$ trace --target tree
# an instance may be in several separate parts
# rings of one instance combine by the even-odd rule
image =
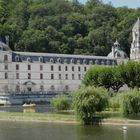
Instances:
[[[98,112],[99,112],[105,109],[108,103],[108,94],[106,90],[102,88],[97,88],[89,86],[90,87],[83,87],[80,89],[76,91],[75,90],[74,96],[75,94],[74,99],[74,104],[76,112],[78,116],[85,124],[89,124],[94,122],[95,113]]]
[[[119,92],[118,91],[124,84],[124,80],[121,74],[121,72],[120,67],[113,67],[112,70],[112,74],[111,83],[111,87],[115,92]]]
[[[121,74],[121,75],[123,79],[125,84],[127,84],[127,86],[131,88],[136,88],[134,87],[139,88],[140,88],[140,63],[138,62],[130,61],[126,64],[121,64],[119,67]]]
[[[67,97],[63,95],[64,96],[60,95],[62,96],[56,96],[56,97],[52,99],[51,103],[54,108],[58,111],[61,111],[70,109],[71,105],[70,100],[67,98],[69,97]]]

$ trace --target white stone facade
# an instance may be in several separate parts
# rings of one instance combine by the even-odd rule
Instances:
[[[134,26],[132,30],[132,42],[130,52],[130,59],[133,60],[137,60],[135,61],[140,60],[140,20],[138,17],[138,19]]]
[[[117,65],[117,60],[116,58],[112,58],[96,56],[75,55],[57,54],[38,53],[24,52],[17,52],[11,51],[7,44],[0,42],[1,45],[0,50],[0,93],[3,94],[16,94],[33,93],[64,92],[72,91],[76,89],[78,89],[81,84],[81,81],[85,73],[89,68],[90,67],[96,65],[107,65],[105,66]]]

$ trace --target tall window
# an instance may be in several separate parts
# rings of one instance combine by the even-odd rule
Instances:
[[[28,65],[28,70],[31,70],[31,65]]]
[[[53,65],[51,65],[51,71],[55,70],[54,69]]]
[[[44,91],[44,86],[42,84],[40,87],[40,91]]]
[[[8,61],[8,55],[4,55],[4,61]]]
[[[81,69],[79,65],[78,67],[78,71],[81,71]]]
[[[68,80],[68,74],[65,74],[65,79]]]
[[[60,73],[59,75],[59,80],[63,79],[62,78],[62,75]]]
[[[19,73],[16,73],[16,79],[19,79]]]
[[[68,66],[65,66],[65,71],[68,71]]]
[[[54,85],[51,85],[51,89],[52,91],[56,89],[55,88]]]
[[[8,70],[8,65],[5,65],[5,70]]]
[[[16,64],[16,70],[19,70],[19,66],[20,65]]]
[[[61,71],[61,66],[60,67],[59,65],[58,70]]]
[[[31,79],[31,75],[32,74],[28,73],[28,79]]]
[[[54,79],[54,74],[51,74],[51,79]]]
[[[86,69],[88,68],[84,67],[84,71],[88,70]]]
[[[72,74],[72,80],[76,79],[74,78],[74,74]]]
[[[74,71],[74,66],[72,66],[72,71]]]
[[[78,74],[78,79],[81,80],[81,74]]]
[[[8,73],[5,73],[5,79],[8,79]]]
[[[43,79],[43,74],[41,72],[40,77],[40,79]]]
[[[65,87],[66,92],[67,91],[69,90],[69,86],[67,84]]]
[[[43,69],[43,65],[40,65],[40,71],[44,70]]]

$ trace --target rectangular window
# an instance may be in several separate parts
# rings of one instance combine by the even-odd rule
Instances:
[[[81,80],[81,74],[78,74],[78,79]]]
[[[5,79],[8,79],[8,73],[5,73]]]
[[[74,74],[72,74],[72,80],[76,79],[74,78]]]
[[[16,73],[16,79],[19,79],[19,73]]]
[[[32,74],[28,73],[28,79],[31,79],[31,75]]]
[[[74,66],[72,66],[72,71],[74,71]]]
[[[65,71],[68,71],[68,66],[65,66]]]
[[[51,74],[51,79],[54,79],[54,74]]]
[[[43,79],[43,74],[41,72],[40,77],[40,79]]]
[[[62,78],[61,74],[59,74],[59,80],[63,79]]]
[[[86,69],[88,68],[84,67],[84,71],[88,70]]]
[[[4,55],[4,61],[8,61],[8,55]]]
[[[60,67],[59,65],[58,70],[61,71],[61,66]]]
[[[5,70],[8,70],[8,65],[5,65]]]
[[[81,69],[79,65],[78,67],[78,71],[81,71]]]
[[[40,65],[40,71],[44,70],[43,69],[43,65]]]
[[[28,70],[31,70],[31,65],[28,65]]]
[[[55,70],[54,69],[53,65],[51,65],[51,71]]]
[[[68,74],[65,74],[65,79],[68,80]]]
[[[16,64],[16,70],[19,70],[19,66],[20,65]]]

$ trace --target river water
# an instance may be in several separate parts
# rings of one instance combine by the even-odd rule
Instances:
[[[70,124],[64,124],[44,123],[40,123],[12,122],[0,122],[0,140],[140,140],[140,127],[136,126],[128,126],[128,130],[127,131],[123,131],[121,126],[102,125],[100,126],[86,126]]]

